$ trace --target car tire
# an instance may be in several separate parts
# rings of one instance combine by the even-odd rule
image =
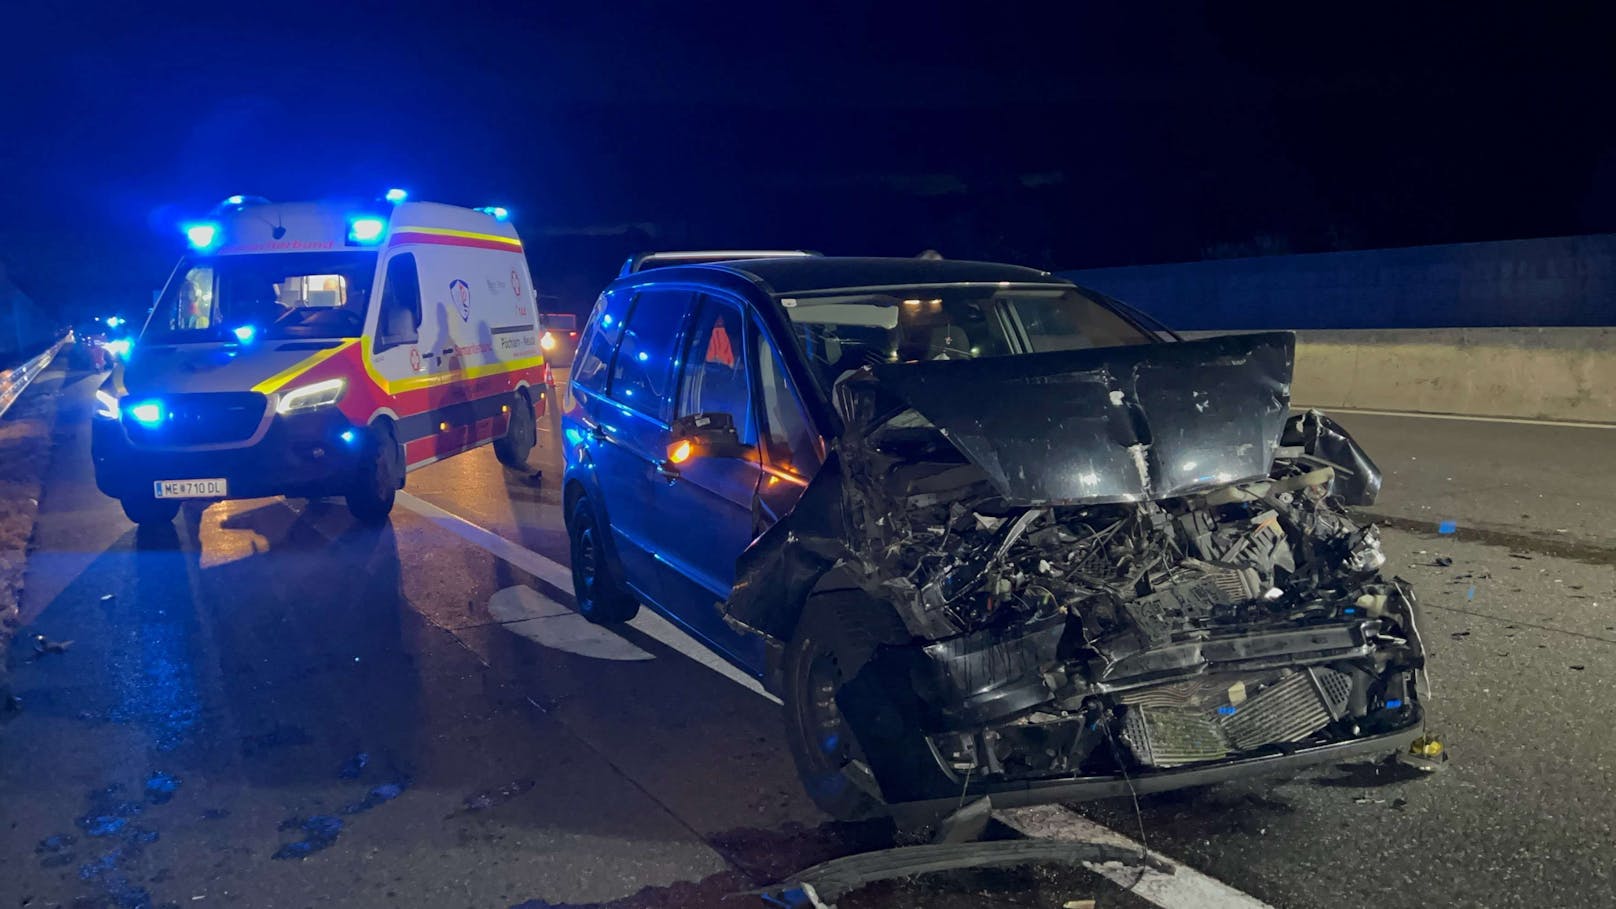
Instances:
[[[606,625],[625,622],[637,615],[639,603],[614,575],[604,547],[606,527],[597,521],[594,509],[588,499],[580,497],[574,505],[568,527],[571,549],[571,571],[578,612],[590,622]]]
[[[384,422],[372,426],[365,434],[362,443],[361,463],[353,485],[344,497],[350,513],[362,524],[374,526],[386,522],[395,502],[397,490],[402,487],[404,474],[404,456],[391,425]]]
[[[878,645],[892,635],[898,619],[889,608],[855,592],[836,592],[811,598],[784,653],[782,664],[782,697],[788,745],[805,791],[820,809],[840,821],[864,820],[884,813],[884,804],[874,790],[873,780],[855,770],[854,759],[862,760],[862,748],[836,702],[837,691],[866,663]]]
[[[181,501],[174,499],[158,499],[149,495],[131,495],[120,498],[120,504],[127,518],[132,522],[140,526],[151,526],[171,523],[180,511]]]
[[[533,404],[525,391],[518,390],[514,395],[510,405],[511,409],[509,424],[505,435],[493,442],[494,453],[501,464],[513,470],[524,471],[528,469],[527,461],[536,442],[537,427]]]

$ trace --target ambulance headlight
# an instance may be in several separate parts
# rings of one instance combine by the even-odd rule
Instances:
[[[95,415],[100,418],[117,420],[120,416],[120,403],[117,397],[105,389],[97,390],[95,397],[96,401]]]
[[[282,393],[276,405],[276,413],[286,415],[311,411],[323,407],[333,405],[340,399],[345,389],[345,378],[335,378],[299,387]]]
[[[127,357],[131,348],[131,342],[127,339],[114,339],[104,343],[103,348],[109,353],[116,357]]]

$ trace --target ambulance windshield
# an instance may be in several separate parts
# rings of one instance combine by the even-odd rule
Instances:
[[[377,257],[374,250],[361,251],[257,254],[198,258],[182,262],[156,306],[141,337],[142,343],[198,343],[262,338],[309,339],[359,337],[363,328]]]

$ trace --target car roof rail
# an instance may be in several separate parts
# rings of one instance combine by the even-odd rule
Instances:
[[[683,264],[695,264],[750,259],[821,256],[818,252],[803,250],[706,250],[702,251],[672,251],[639,253],[629,258],[620,271],[620,277],[653,268]]]

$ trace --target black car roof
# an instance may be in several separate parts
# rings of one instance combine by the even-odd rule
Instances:
[[[932,284],[1009,282],[1070,286],[1069,282],[1043,271],[1004,264],[965,261],[902,258],[828,257],[791,257],[783,258],[742,260],[669,267],[641,274],[642,278],[690,279],[701,273],[719,271],[745,278],[775,294],[794,294],[833,289]]]

